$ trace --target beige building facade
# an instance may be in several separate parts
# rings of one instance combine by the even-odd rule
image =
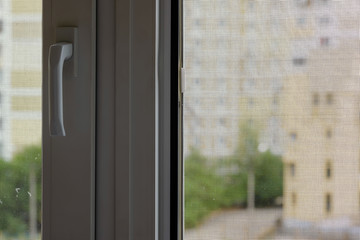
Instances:
[[[283,126],[287,136],[284,154],[284,219],[286,223],[295,225],[301,222],[308,222],[319,223],[325,220],[350,221],[359,218],[360,210],[359,188],[360,112],[359,106],[360,100],[359,75],[360,58],[359,37],[359,1],[348,0],[344,1],[332,1],[309,1],[303,5],[295,5],[294,18],[289,32],[291,41],[293,58],[293,68],[284,82],[284,88],[282,92],[282,106]]]
[[[0,155],[6,159],[10,159],[16,153],[22,150],[25,146],[34,144],[41,145],[41,94],[42,76],[41,72],[42,46],[42,2],[37,0],[26,1],[14,0],[7,1],[2,1],[2,9],[0,17],[2,22],[1,45],[1,86],[0,90],[1,96],[1,132]]]

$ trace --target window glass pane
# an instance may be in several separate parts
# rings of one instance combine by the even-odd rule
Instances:
[[[204,239],[359,239],[360,200],[359,196],[360,84],[359,78],[360,54],[360,0],[294,0],[284,1],[262,0],[184,0],[184,66],[186,70],[186,89],[184,95],[184,197],[185,240]]]
[[[13,239],[40,239],[41,217],[41,92],[42,74],[41,70],[42,42],[42,0],[0,0],[0,239],[8,240]]]

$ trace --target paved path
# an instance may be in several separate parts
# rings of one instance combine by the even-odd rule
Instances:
[[[281,209],[255,209],[252,213],[246,210],[228,210],[215,213],[199,227],[195,229],[186,230],[184,240],[253,240],[258,239],[257,237],[275,224],[276,220],[281,217]]]

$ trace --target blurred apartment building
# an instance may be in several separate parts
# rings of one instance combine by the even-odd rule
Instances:
[[[284,218],[287,225],[314,222],[335,218],[339,219],[360,217],[360,201],[359,179],[360,171],[360,84],[359,80],[360,50],[359,32],[360,22],[359,0],[311,0],[271,1],[245,0],[241,1],[223,0],[185,0],[185,63],[187,83],[184,108],[184,152],[186,157],[191,146],[198,148],[205,155],[211,158],[231,155],[235,150],[239,134],[239,127],[242,121],[252,121],[261,130],[260,143],[262,150],[270,149],[274,153],[282,155],[284,160]]]
[[[184,50],[187,88],[185,93],[184,106],[184,156],[188,154],[191,147],[195,147],[208,157],[226,156],[231,154],[236,143],[237,132],[239,115],[239,100],[240,78],[242,74],[241,63],[241,45],[238,41],[241,37],[243,32],[240,26],[240,1],[185,0],[185,21]]]
[[[284,214],[285,224],[289,226],[296,226],[302,223],[321,222],[326,219],[336,219],[340,221],[338,225],[358,217],[360,212],[359,186],[360,128],[360,84],[359,80],[360,50],[359,46],[360,6],[359,0],[324,0],[302,1],[294,1],[288,12],[292,17],[289,21],[289,31],[292,59],[292,65],[288,68],[290,72],[283,84],[282,99],[282,106],[283,126],[287,136],[284,154]]]
[[[0,3],[0,19],[1,23],[0,44],[0,104],[0,156],[6,159],[11,159],[14,153],[18,152],[26,145],[41,143],[41,91],[42,75],[41,71],[42,47],[42,33],[41,20],[42,2],[37,0],[2,0]]]
[[[185,31],[184,41],[185,47],[186,88],[184,106],[184,156],[188,154],[191,147],[198,148],[205,156],[213,158],[233,155],[236,148],[239,136],[239,129],[243,122],[254,124],[261,129],[260,141],[263,150],[270,150],[278,155],[282,152],[281,143],[281,121],[279,117],[279,100],[283,78],[283,60],[288,49],[279,50],[279,46],[285,46],[287,42],[286,26],[278,15],[280,9],[284,7],[283,1],[264,1],[202,0],[185,0]]]

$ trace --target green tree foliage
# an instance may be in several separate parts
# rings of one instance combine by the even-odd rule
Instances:
[[[283,186],[283,173],[282,160],[280,156],[275,155],[268,151],[262,153],[258,151],[259,141],[258,142],[259,134],[256,128],[257,124],[253,123],[243,122],[240,127],[238,144],[233,159],[234,163],[239,166],[240,171],[234,177],[239,179],[239,183],[243,188],[247,188],[247,175],[249,171],[254,171],[255,175],[255,205],[259,207],[273,206],[276,198],[282,196]],[[241,190],[246,195],[244,199],[247,199],[248,192]]]
[[[222,202],[222,206],[226,208],[231,207],[242,207],[246,201],[247,193],[246,194],[247,186],[247,175],[244,173],[238,173],[234,174],[230,174],[226,176],[222,176],[225,181],[224,190],[223,195],[221,200]]]
[[[221,178],[215,174],[214,169],[206,165],[206,158],[201,155],[198,150],[193,150],[189,156],[185,160],[185,227],[190,228],[195,226],[207,215],[212,211],[220,207],[220,203],[217,199],[223,195],[223,182]]]
[[[193,149],[184,162],[185,178],[185,228],[191,228],[196,226],[200,223],[213,211],[219,209],[233,207],[241,207],[245,205],[247,200],[247,175],[249,170],[253,170],[255,174],[255,201],[256,207],[263,207],[274,206],[276,198],[282,196],[283,186],[282,161],[281,157],[273,154],[269,151],[262,153],[258,151],[258,134],[256,129],[245,124],[241,126],[238,146],[233,156],[222,159],[208,159],[201,154],[200,151]],[[219,169],[229,170],[221,173]]]
[[[37,212],[38,226],[40,229],[41,215],[41,163],[42,165],[41,156],[41,150],[40,146],[29,146],[15,156],[12,160],[8,161],[0,160],[0,214],[1,212],[0,221],[0,231],[6,234],[11,235],[23,234],[28,231],[29,213],[29,197],[36,197],[37,201]],[[30,193],[29,186],[29,171],[35,171],[36,177],[37,192],[36,196]]]
[[[283,195],[283,165],[281,157],[273,154],[269,151],[260,154],[259,157],[258,164],[255,171],[256,184],[255,193],[255,200],[256,206],[261,207],[271,206],[275,204],[275,199]]]

